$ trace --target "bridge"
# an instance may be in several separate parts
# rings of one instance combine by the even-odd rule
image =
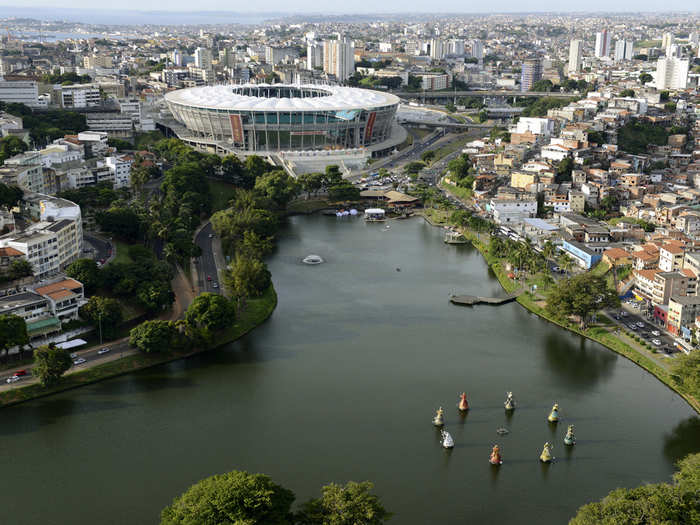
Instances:
[[[498,125],[500,125],[495,123],[491,124],[475,123],[444,122],[428,121],[416,119],[405,119],[403,118],[398,120],[399,124],[403,124],[433,128],[443,128],[457,131],[461,130],[482,129],[489,130]]]
[[[423,98],[430,99],[464,97],[520,97],[537,98],[541,97],[564,98],[574,98],[578,96],[572,93],[550,92],[537,92],[529,91],[525,92],[501,90],[455,91],[444,90],[440,91],[395,92],[392,93],[401,98],[407,99],[412,98]]]

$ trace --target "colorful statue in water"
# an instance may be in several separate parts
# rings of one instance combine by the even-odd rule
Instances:
[[[458,405],[458,409],[461,411],[468,411],[469,409],[469,405],[467,401],[466,395],[467,394],[463,392],[460,396],[460,399]]]
[[[433,424],[438,427],[442,427],[444,424],[444,412],[442,407],[439,407],[439,409],[437,409],[435,417],[433,419]]]
[[[567,445],[575,445],[574,427],[573,425],[569,425],[567,429],[567,432],[564,438],[564,443]]]
[[[492,465],[501,465],[503,462],[502,457],[500,453],[500,449],[498,445],[497,444],[493,446],[489,461]]]
[[[548,421],[552,423],[555,423],[559,421],[559,414],[558,412],[559,408],[557,403],[555,403],[548,417]]]
[[[547,441],[544,445],[544,446],[543,450],[540,456],[540,461],[544,463],[548,463],[552,462],[553,458],[551,451],[552,447]]]
[[[505,401],[504,404],[505,410],[510,411],[514,410],[515,408],[515,403],[512,392],[507,392],[507,396]]]

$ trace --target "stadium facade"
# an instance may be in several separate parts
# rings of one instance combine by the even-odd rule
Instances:
[[[390,141],[399,99],[392,94],[356,88],[320,85],[262,84],[244,84],[195,87],[173,91],[165,95],[165,101],[174,118],[187,129],[187,142],[202,145],[215,145],[252,152],[273,151],[330,150],[360,148],[370,148]]]

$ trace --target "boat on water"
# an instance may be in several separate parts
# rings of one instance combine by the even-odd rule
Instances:
[[[547,441],[544,445],[543,450],[539,458],[541,462],[545,463],[549,463],[553,461],[552,448],[553,448]]]
[[[489,461],[491,465],[500,466],[503,462],[502,457],[499,446],[495,444],[492,449],[490,456]]]
[[[573,425],[569,425],[567,429],[567,432],[564,438],[564,441],[565,445],[571,446],[575,445],[576,442],[574,434],[574,427]]]
[[[469,242],[464,235],[457,231],[453,230],[446,230],[444,238],[444,242],[447,244],[465,244]]]
[[[386,220],[385,210],[378,208],[369,208],[364,211],[364,217],[365,221],[370,222],[382,222]]]
[[[452,449],[454,446],[454,441],[450,433],[445,430],[441,430],[441,444],[443,448],[448,449]]]
[[[433,419],[432,421],[434,426],[441,427],[444,425],[444,412],[442,407],[439,407],[436,412],[436,414]]]
[[[555,403],[547,419],[551,423],[557,423],[559,420],[559,411],[558,413],[559,408],[557,403]]]
[[[325,261],[319,255],[311,254],[305,257],[302,261],[305,264],[311,265],[315,265],[323,263]]]
[[[460,411],[464,412],[469,410],[469,405],[466,397],[466,393],[462,392],[460,395],[460,399],[457,406]]]
[[[510,432],[507,428],[503,427],[501,427],[497,429],[496,432],[498,435],[506,435]]]
[[[514,410],[516,405],[513,396],[512,392],[507,392],[507,396],[504,405],[506,411],[510,411]]]

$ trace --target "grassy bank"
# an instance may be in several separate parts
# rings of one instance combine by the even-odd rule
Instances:
[[[7,406],[50,395],[63,391],[76,388],[121,375],[184,358],[201,352],[218,348],[237,340],[268,319],[277,305],[277,294],[271,285],[261,297],[248,300],[245,310],[241,312],[233,325],[215,336],[216,346],[208,349],[200,349],[184,353],[150,354],[140,354],[131,355],[78,372],[65,375],[59,384],[51,388],[47,389],[38,384],[34,384],[0,393],[0,406]]]
[[[305,200],[299,199],[288,204],[287,209],[288,214],[309,214],[330,207],[329,201],[322,199],[311,199]]]

